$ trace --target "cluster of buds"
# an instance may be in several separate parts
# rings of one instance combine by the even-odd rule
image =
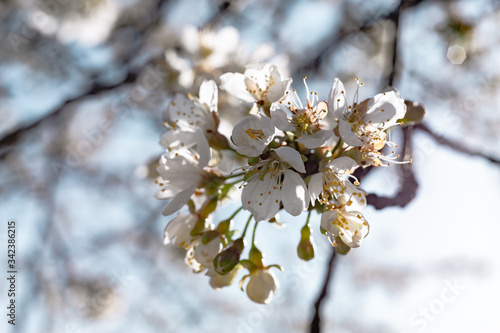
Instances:
[[[246,292],[251,300],[258,303],[270,303],[278,286],[278,281],[270,268],[281,268],[277,265],[265,265],[262,254],[255,244],[257,224],[262,221],[277,222],[277,213],[283,209],[289,214],[297,216],[307,211],[306,223],[301,229],[301,239],[296,251],[302,260],[312,260],[315,251],[310,220],[312,210],[321,214],[320,230],[343,255],[359,245],[368,234],[369,224],[362,212],[367,203],[365,194],[353,173],[359,167],[376,166],[388,166],[392,163],[404,163],[394,151],[385,154],[384,147],[393,148],[397,145],[389,141],[388,130],[401,124],[407,110],[404,100],[394,91],[387,91],[358,103],[359,88],[363,85],[357,79],[357,87],[352,105],[348,103],[345,89],[341,81],[336,78],[327,97],[322,101],[315,92],[310,92],[304,77],[304,83],[307,94],[304,102],[291,87],[292,79],[284,77],[276,66],[265,64],[249,65],[244,73],[227,73],[220,76],[220,87],[214,80],[206,80],[201,84],[198,97],[177,94],[162,114],[167,128],[160,141],[165,150],[159,161],[157,169],[159,175],[156,181],[160,188],[157,198],[170,200],[163,211],[163,215],[179,214],[170,221],[165,230],[165,244],[172,243],[186,249],[186,263],[197,272],[205,272],[210,279],[210,285],[217,289],[231,284],[242,268],[248,271],[240,283],[242,290],[247,279]],[[218,88],[236,97],[249,109],[232,129],[230,135],[220,133],[221,120],[218,111]],[[213,213],[228,200],[241,201],[241,207],[229,218],[214,224]],[[234,218],[245,209],[251,215],[238,231],[234,229]],[[241,258],[247,244],[246,233],[253,220],[254,225],[248,258]]]

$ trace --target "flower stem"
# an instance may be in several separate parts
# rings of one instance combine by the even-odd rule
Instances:
[[[248,227],[253,216],[254,215],[250,215],[244,229],[242,234],[240,238],[244,238],[246,234]]]
[[[245,172],[241,172],[243,173],[233,174],[225,177],[226,181],[228,179],[237,177],[245,175]]]
[[[258,225],[258,221],[256,221],[255,224],[252,237],[252,242],[251,244],[253,248],[255,245],[255,240],[256,230]]]
[[[234,181],[236,182],[228,183],[224,184],[224,186],[226,186],[230,185],[230,186],[234,185],[243,181],[241,178],[240,180]]]
[[[313,211],[309,210],[308,213],[306,220],[305,226],[308,226],[309,224],[310,218],[311,216],[311,212]]]
[[[241,207],[237,209],[227,220],[231,220],[244,208],[242,207]]]
[[[343,142],[343,141],[340,137],[339,140],[335,146],[332,150],[332,157],[335,158],[336,158],[339,153],[337,153],[337,150],[340,148],[342,148]]]

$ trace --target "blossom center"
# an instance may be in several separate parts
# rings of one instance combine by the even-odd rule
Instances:
[[[261,129],[254,129],[250,128],[246,130],[245,131],[245,132],[251,139],[256,140],[260,140],[265,138],[265,135]]]

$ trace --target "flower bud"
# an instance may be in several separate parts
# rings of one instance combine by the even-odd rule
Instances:
[[[258,247],[253,246],[252,247],[249,254],[249,261],[251,261],[256,267],[260,268],[264,267],[263,262],[263,256],[261,251],[256,248]]]
[[[231,246],[218,254],[215,258],[213,262],[214,267],[216,272],[222,275],[224,275],[228,273],[239,263],[241,254],[244,248],[244,238],[240,238],[235,240]]]
[[[201,209],[200,208],[199,214],[202,219],[206,219],[212,212],[214,212],[217,207],[218,203],[218,196],[214,196],[207,201],[206,201]]]
[[[250,275],[250,279],[246,289],[247,294],[249,298],[253,301],[257,303],[263,304],[267,304],[271,302],[274,296],[275,292],[279,286],[278,280],[276,278],[274,274],[267,269],[259,269]]]
[[[405,99],[405,103],[407,108],[405,116],[401,120],[402,123],[403,121],[403,126],[416,125],[421,123],[425,117],[427,113],[427,111],[425,107],[417,102],[410,101]]]
[[[213,269],[209,269],[206,274],[206,275],[210,277],[210,285],[213,289],[217,290],[223,287],[225,287],[231,285],[236,277],[238,272],[241,267],[240,265],[236,265],[231,271],[224,275],[222,275],[218,273]]]
[[[309,226],[307,225],[306,225],[302,228],[301,233],[301,240],[297,248],[297,252],[300,259],[307,261],[313,259],[315,254],[315,245],[312,236],[312,232]]]
[[[339,236],[334,236],[334,240],[332,241],[332,245],[334,245],[336,249],[336,252],[340,254],[345,255],[351,250],[351,247],[345,244]]]
[[[210,148],[211,147],[218,150],[229,149],[230,149],[230,147],[227,138],[223,135],[217,131],[213,133],[209,139]]]
[[[223,248],[222,241],[221,237],[219,237],[218,233],[209,231],[204,233],[202,237],[202,243],[197,245],[194,250],[193,254],[196,261],[200,263],[202,267],[207,268],[211,267],[213,265],[213,261],[216,256]],[[205,240],[206,244],[203,239],[205,235],[209,235]],[[216,234],[214,238],[209,237],[214,234]]]
[[[224,184],[224,179],[225,179],[218,171],[214,170],[211,169],[211,170],[203,172],[202,179],[199,185],[199,186],[204,188],[208,196],[212,196],[218,192],[220,187]]]

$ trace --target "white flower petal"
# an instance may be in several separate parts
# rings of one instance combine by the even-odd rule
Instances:
[[[162,213],[165,216],[171,215],[180,209],[188,202],[191,196],[195,191],[197,186],[192,186],[194,187],[188,188],[178,193],[167,205],[163,210]]]
[[[238,73],[227,73],[220,76],[221,83],[220,87],[225,90],[232,95],[241,100],[245,102],[255,102],[256,100],[254,96],[247,91],[247,86],[245,83],[245,75]]]
[[[309,191],[310,199],[311,204],[315,205],[315,202],[323,191],[323,173],[317,173],[313,175],[312,175],[309,181],[308,187]]]
[[[293,79],[288,79],[286,80],[280,81],[270,86],[267,97],[268,97],[268,101],[271,103],[276,102],[280,100],[284,97],[286,92],[289,88],[291,84],[292,80]]]
[[[336,209],[332,211],[327,211],[323,212],[321,216],[321,220],[320,224],[323,229],[335,235],[337,237],[340,231],[340,230],[335,222],[337,221],[337,217],[338,217]]]
[[[199,41],[199,35],[198,30],[196,27],[189,25],[184,28],[182,32],[182,36],[180,40],[182,45],[189,53],[194,54],[198,53],[200,48]]]
[[[406,110],[406,106],[403,99],[398,96],[394,91],[378,94],[368,101],[367,109],[367,113],[364,120],[367,122],[371,121],[371,125],[383,124],[383,128],[387,128],[396,124],[396,121],[404,117]]]
[[[244,186],[241,199],[243,208],[251,212],[256,221],[266,220],[274,217],[279,210],[280,207],[279,202],[279,185],[274,177],[273,179],[270,172],[269,172],[261,178],[256,177],[250,181]]]
[[[260,155],[271,141],[274,135],[275,128],[271,119],[265,116],[257,115],[251,115],[241,120],[233,129],[231,138],[236,147],[236,150],[241,154],[251,157],[255,157]]]
[[[210,147],[208,142],[205,136],[199,131],[196,131],[196,136],[197,150],[199,154],[199,158],[198,167],[199,169],[203,169],[206,165],[207,166],[210,159]]]
[[[357,162],[353,159],[347,156],[343,156],[336,158],[329,162],[326,166],[327,167],[338,173],[343,173],[346,171],[350,171],[354,169],[358,166]]]
[[[295,140],[303,144],[307,148],[312,149],[320,147],[326,143],[334,134],[332,130],[320,130],[310,135],[306,134],[302,135],[299,139]]]
[[[342,118],[343,113],[346,106],[346,97],[345,88],[342,82],[336,77],[334,83],[329,93],[328,98],[328,102],[329,108],[333,110],[333,112],[338,119]]]
[[[180,149],[189,148],[193,147],[196,143],[196,137],[195,132],[189,131],[180,131],[168,130],[162,134],[160,138],[160,143],[163,147],[167,149],[174,150]]]
[[[180,214],[169,222],[166,227],[164,231],[164,244],[174,243],[176,245],[181,247],[190,246],[193,238],[190,233],[194,226],[197,221],[197,216],[189,214],[184,214],[180,213]]]
[[[352,126],[348,121],[343,119],[344,118],[340,118],[339,123],[339,133],[341,138],[349,145],[354,147],[358,146],[362,146],[364,145],[362,141],[360,140],[356,134],[352,132]]]
[[[199,96],[199,103],[208,105],[210,111],[217,111],[218,97],[218,91],[216,83],[212,80],[204,80],[201,85],[200,87]]]
[[[271,112],[271,119],[273,120],[275,127],[283,131],[294,131],[295,127],[290,123],[286,112],[281,109],[277,108],[272,111]]]
[[[197,245],[194,251],[194,258],[200,263],[203,268],[209,268],[213,267],[213,260],[217,255],[223,248],[222,241],[220,237],[216,237],[206,244],[201,243]]]
[[[211,287],[216,290],[231,285],[234,280],[236,277],[239,270],[238,266],[237,266],[227,274],[223,275],[218,274],[214,269],[208,269],[206,275],[210,277],[210,281],[209,282]]]
[[[301,176],[295,172],[288,169],[284,171],[284,177],[283,184],[282,188],[280,192],[280,200],[283,204],[285,210],[290,214],[297,217],[301,213],[308,208],[310,199],[308,193],[307,188]]]
[[[272,150],[279,156],[279,157],[282,161],[286,162],[296,170],[301,173],[305,173],[305,168],[304,163],[302,160],[300,153],[294,149],[288,146],[283,146]]]
[[[250,275],[250,280],[247,286],[246,291],[249,298],[253,301],[257,303],[263,304],[267,304],[271,302],[273,298],[274,294],[277,289],[279,285],[277,280],[273,273],[266,269],[259,269]]]

